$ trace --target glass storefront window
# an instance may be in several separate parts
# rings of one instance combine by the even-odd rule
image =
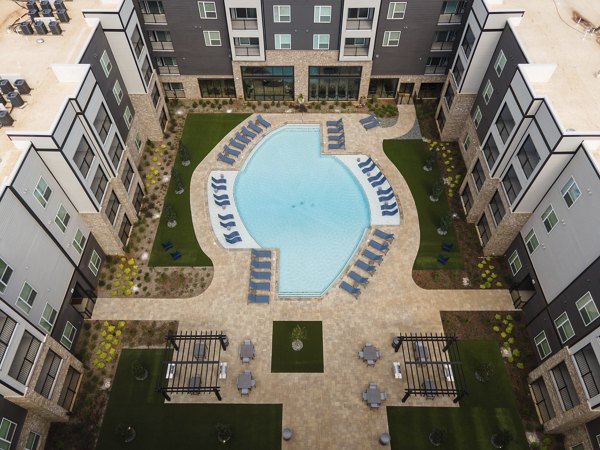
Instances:
[[[361,67],[346,66],[334,67],[321,67],[311,66],[309,69],[309,100],[313,101],[320,100],[357,100],[360,86]]]
[[[370,80],[368,92],[368,96],[376,96],[380,98],[393,98],[395,97],[398,84],[398,79],[378,79],[374,78]]]
[[[233,79],[198,79],[202,98],[235,98],[236,96],[234,81]]]
[[[294,68],[291,66],[243,66],[241,69],[245,100],[276,101],[286,101],[294,99]]]

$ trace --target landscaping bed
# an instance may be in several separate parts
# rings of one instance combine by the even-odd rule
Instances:
[[[297,372],[306,373],[321,373],[324,371],[323,360],[323,341],[322,322],[318,321],[273,321],[272,353],[271,370],[274,373],[278,372],[287,373]],[[305,329],[305,337],[301,338],[304,347],[299,351],[294,351],[291,344],[294,339],[291,332],[298,326]]]

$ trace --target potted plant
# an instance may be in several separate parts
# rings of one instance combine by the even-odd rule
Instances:
[[[175,211],[171,205],[170,204],[166,204],[164,208],[164,212],[167,223],[167,228],[172,228],[176,227],[177,223],[177,216]]]
[[[499,449],[506,448],[513,438],[512,434],[508,430],[504,429],[499,431],[491,436],[491,443],[493,447]]]
[[[303,344],[302,340],[307,338],[307,332],[306,327],[302,326],[301,324],[297,324],[292,330],[290,334],[292,349],[295,351],[299,351],[303,348]]]
[[[442,428],[435,428],[429,435],[429,440],[431,444],[435,446],[439,446],[444,443],[447,433],[446,429]]]
[[[449,228],[452,222],[453,216],[451,213],[449,213],[445,215],[440,219],[439,227],[437,228],[437,232],[438,234],[443,236],[447,234]]]
[[[136,359],[132,363],[132,372],[134,376],[137,381],[144,381],[148,376],[148,370],[142,365],[140,361]]]
[[[184,186],[180,175],[177,170],[173,167],[171,174],[172,181],[174,185],[174,188],[175,194],[179,195],[183,193],[184,191]]]
[[[492,364],[488,362],[479,364],[476,368],[474,375],[477,381],[484,383],[488,382],[494,374],[494,368]]]
[[[116,426],[116,433],[123,443],[130,443],[135,439],[136,435],[135,429],[130,425],[125,425],[121,423]]]
[[[178,149],[180,159],[183,166],[188,166],[190,163],[190,157],[189,152],[186,146],[182,143],[180,143],[179,146],[179,151]]]
[[[432,191],[430,196],[429,197],[429,198],[431,202],[435,202],[439,201],[439,197],[443,192],[443,186],[440,180],[436,180],[432,187]]]

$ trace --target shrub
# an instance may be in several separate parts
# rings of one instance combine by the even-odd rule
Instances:
[[[177,216],[176,212],[172,206],[171,204],[167,203],[164,208],[164,212],[165,218],[167,222],[176,222],[177,218]]]
[[[180,194],[184,192],[184,186],[180,175],[178,171],[174,168],[173,168],[171,172],[172,183],[173,183],[175,193]]]
[[[182,163],[189,162],[190,160],[190,156],[189,152],[187,148],[184,144],[180,142],[178,150],[179,157]]]
[[[197,108],[198,104],[198,103],[194,101],[192,104],[192,106],[193,108]]]
[[[516,364],[516,366],[518,369],[522,369],[524,368],[524,364],[521,362],[520,362]]]
[[[498,326],[494,326],[493,329],[493,331],[498,332],[500,332],[500,327]]]

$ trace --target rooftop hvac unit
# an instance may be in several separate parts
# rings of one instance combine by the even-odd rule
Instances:
[[[39,20],[41,21],[35,21],[34,26],[36,33],[40,35],[44,35],[48,33],[47,27],[46,26],[43,21]]]
[[[28,85],[25,79],[18,79],[14,81],[14,86],[20,94],[25,95],[30,93],[31,89]]]
[[[29,9],[28,12],[29,15],[32,20],[35,18],[39,17],[39,12],[37,8],[33,9]]]
[[[14,121],[8,111],[4,110],[0,110],[0,125],[5,126],[12,126],[12,125]]]
[[[48,8],[49,9],[42,9],[42,13],[43,17],[53,17],[53,13],[52,9]]]
[[[15,107],[20,107],[24,106],[25,103],[19,93],[15,91],[14,91],[7,94],[7,97],[11,104]]]
[[[49,22],[48,25],[52,34],[55,35],[61,35],[62,31],[61,27],[60,27],[59,23],[54,20],[53,20]]]
[[[0,91],[5,94],[9,94],[10,92],[14,91],[14,87],[12,85],[9,80],[5,79],[1,79],[3,80],[0,80]]]
[[[67,13],[66,9],[62,8],[60,9],[56,9],[56,14],[60,22],[64,23],[68,23],[70,20],[70,19]]]
[[[30,10],[35,9],[36,11],[39,10],[38,5],[37,5],[35,0],[27,0],[26,5],[28,10]]]
[[[20,32],[24,35],[34,35],[33,28],[30,22],[21,22],[19,25]]]
[[[54,8],[57,10],[62,9],[66,11],[66,8],[64,4],[63,0],[55,0],[54,3]]]
[[[41,0],[40,3],[41,9],[43,10],[48,9],[52,9],[51,4],[48,0]]]
[[[2,95],[0,93],[0,104],[2,105],[6,105],[6,101]]]

